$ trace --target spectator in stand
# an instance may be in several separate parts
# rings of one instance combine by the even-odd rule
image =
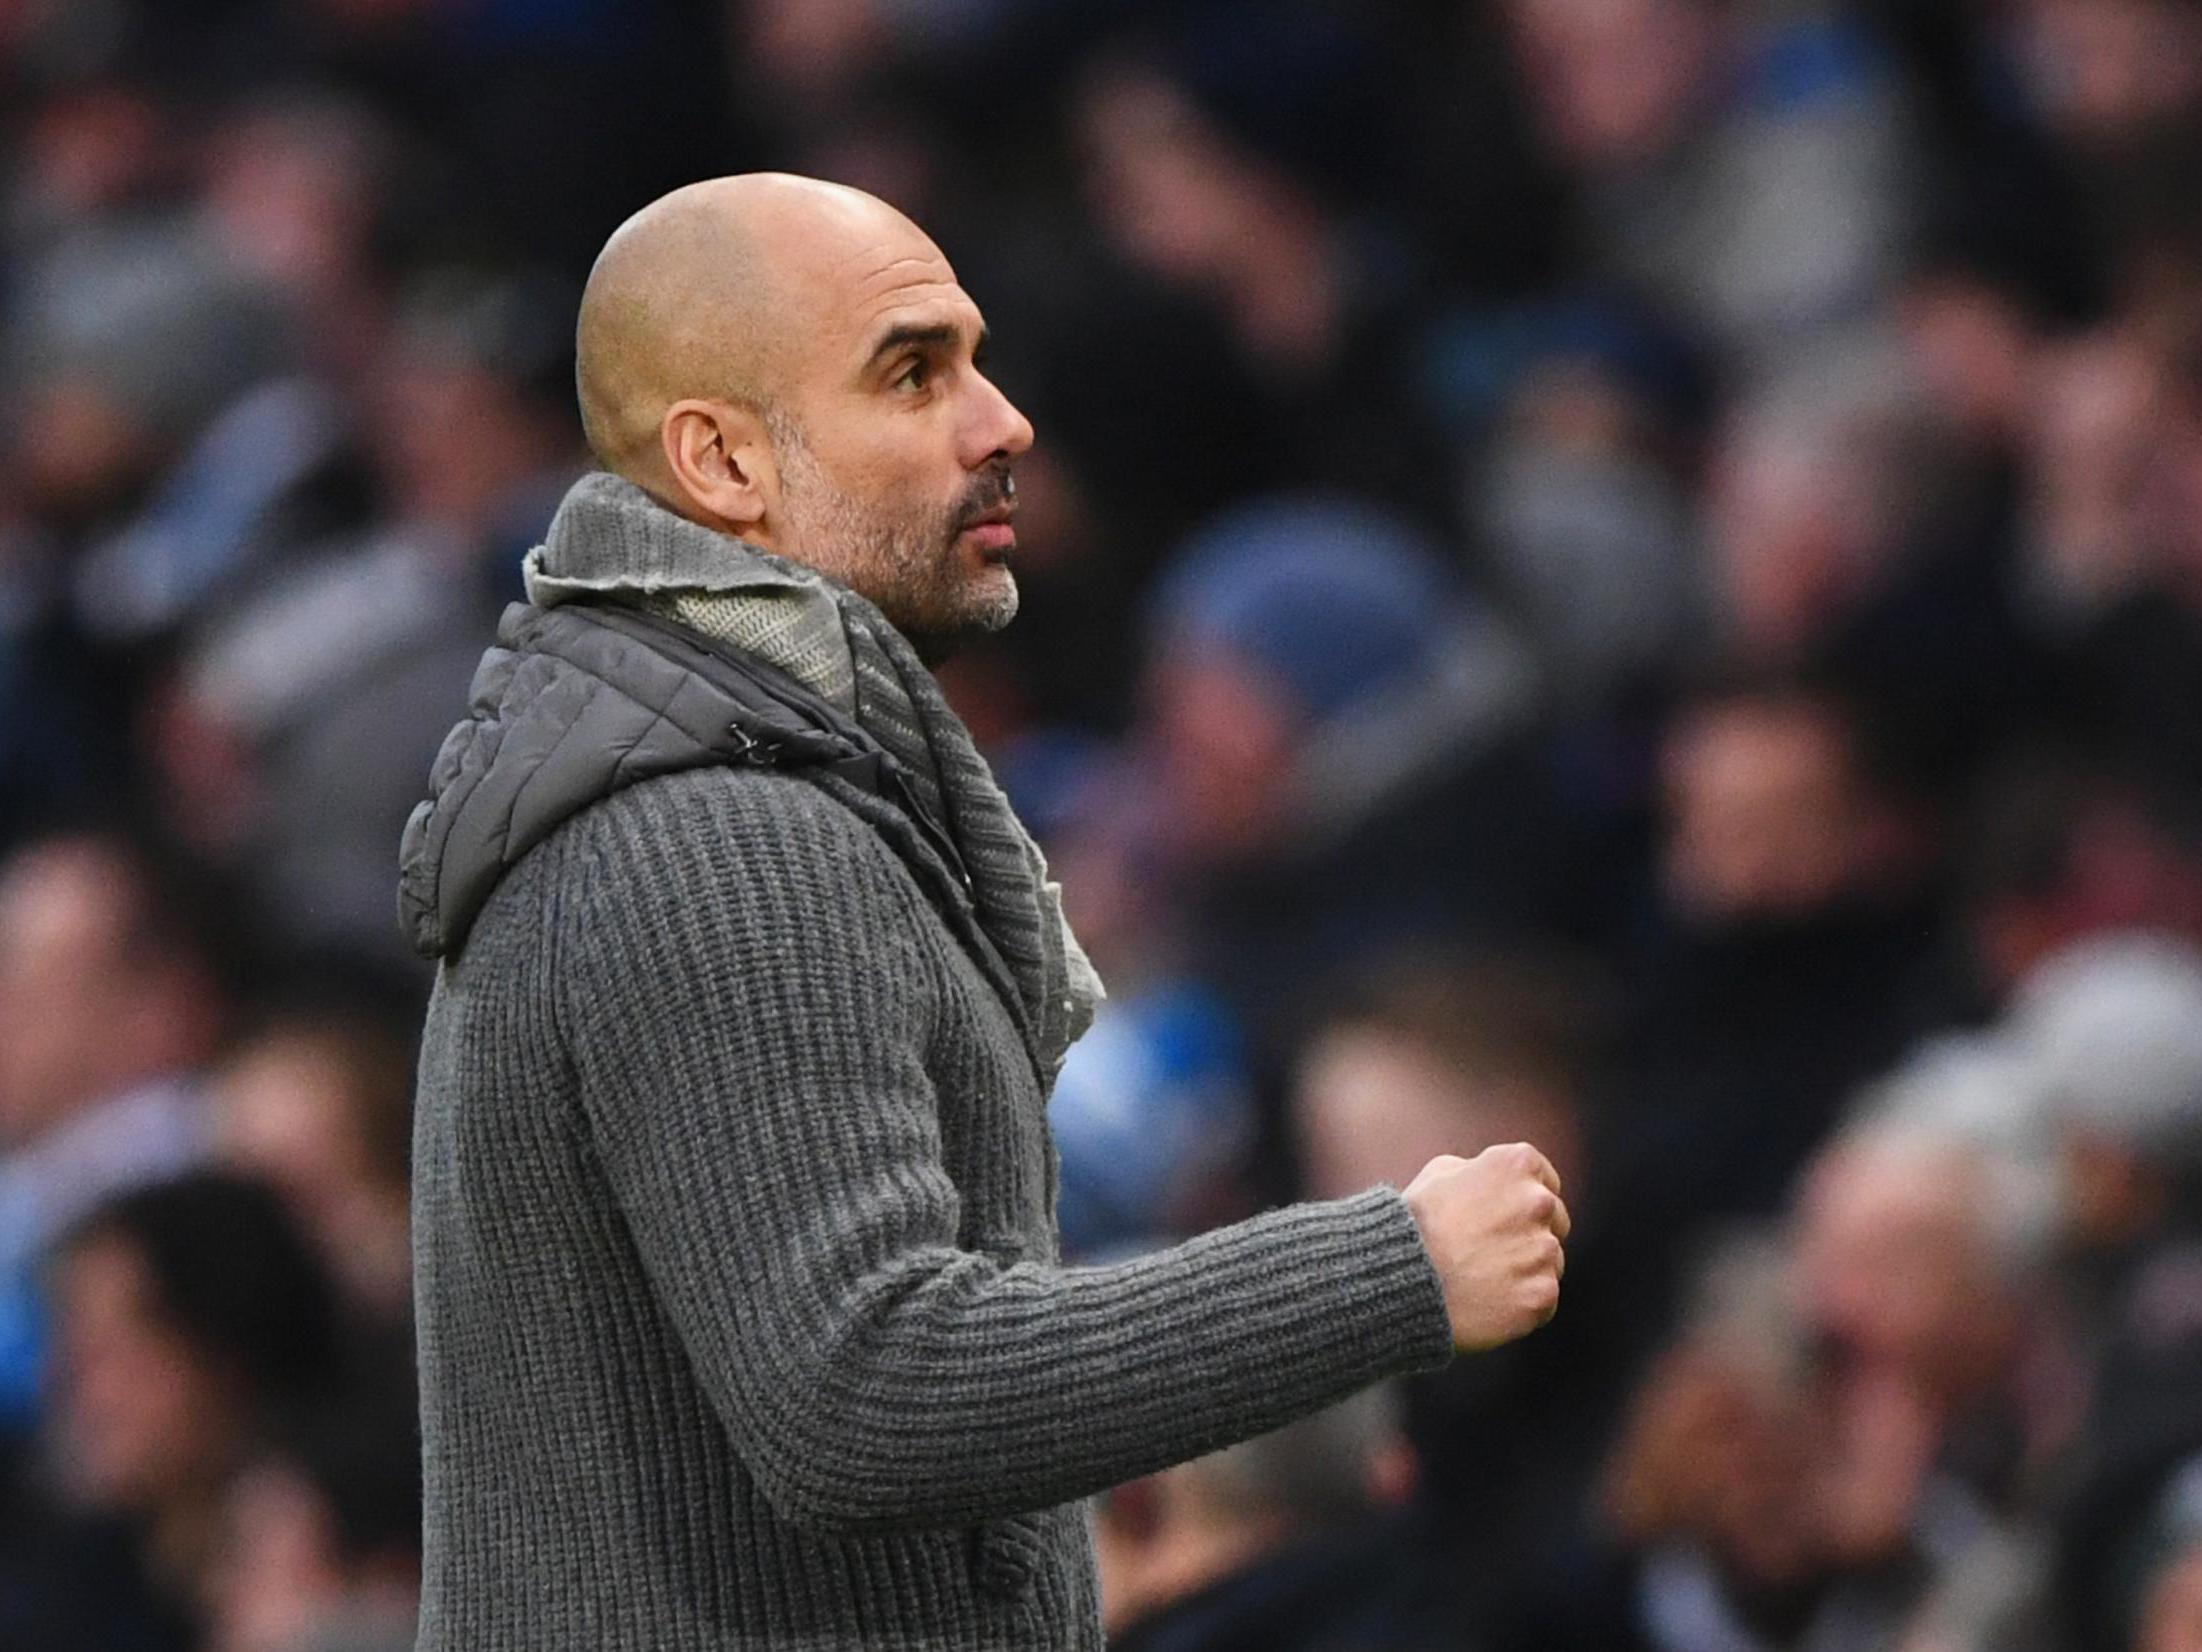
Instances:
[[[2186,1463],[2165,1489],[2148,1526],[2134,1538],[2140,1587],[2133,1607],[2129,1652],[2202,1652],[2202,1458]]]
[[[568,347],[552,293],[521,278],[492,283],[456,277],[429,283],[403,305],[368,398],[371,443],[383,464],[396,517],[362,539],[329,545],[199,627],[192,637],[170,726],[193,737],[170,742],[166,777],[173,797],[227,796],[243,804],[216,849],[300,942],[356,955],[401,957],[390,913],[387,860],[441,739],[435,726],[464,694],[499,605],[515,591],[517,562],[573,471],[563,368]],[[208,751],[229,755],[211,776],[192,763]]]
[[[1921,1570],[1929,1612],[1938,1607],[1933,1593],[1968,1575],[2001,1570],[2014,1545],[2028,1545],[2045,1475],[2070,1445],[2080,1420],[2079,1365],[2055,1310],[2052,1281],[2061,1188],[2050,1165],[1985,1145],[1975,1136],[1898,1111],[1862,1119],[1829,1144],[1809,1170],[1798,1197],[1794,1236],[1797,1288],[1828,1428],[1846,1460],[1836,1507],[1857,1533],[1878,1532],[1877,1547]],[[2008,1583],[2019,1597],[1991,1614],[2023,1619],[2038,1602],[2039,1581],[2022,1572]]]
[[[280,1191],[342,1288],[355,1318],[401,1331],[410,1315],[409,1177],[412,1045],[396,1027],[358,1009],[309,1007],[274,1012],[236,1044],[207,1076],[206,1091],[215,1156],[240,1174],[258,1177]]]
[[[1418,1466],[1417,1501],[1403,1522],[1402,1548],[1430,1557],[1424,1586],[1483,1648],[1531,1647],[1572,1582],[1566,1575],[1605,1422],[1616,1409],[1631,1338],[1647,1330],[1611,1286],[1620,1273],[1602,1251],[1597,1170],[1587,1159],[1588,1101],[1599,1081],[1600,1007],[1580,972],[1558,959],[1503,955],[1406,954],[1383,957],[1348,978],[1309,1033],[1291,1079],[1291,1121],[1305,1190],[1315,1196],[1412,1176],[1422,1154],[1471,1154],[1510,1140],[1536,1141],[1560,1173],[1576,1222],[1569,1313],[1546,1330],[1546,1342],[1404,1382],[1404,1425]]]
[[[420,1571],[420,1468],[414,1393],[408,1381],[356,1388],[274,1426],[234,1482],[226,1500],[221,1555],[214,1567],[207,1652],[409,1652],[415,1643]]]
[[[1794,667],[1822,657],[1840,628],[1903,578],[1907,560],[1917,556],[1942,466],[1917,462],[1933,434],[1898,366],[1879,349],[1861,348],[1839,366],[1737,403],[1716,445],[1707,495],[1714,616],[1727,651],[1763,664]]]
[[[1095,1025],[1067,1057],[1048,1108],[1060,1163],[1058,1218],[1066,1257],[1095,1259],[1132,1247],[1191,1236],[1253,1210],[1250,1165],[1257,1132],[1241,1040],[1226,1009],[1196,983],[1151,980],[1125,984],[1098,1010]]]
[[[2140,1523],[2171,1465],[2202,1448],[2202,1054],[2202,951],[2161,933],[2100,934],[2063,947],[2036,966],[2012,1001],[2006,1036],[2038,1073],[2040,1109],[2065,1180],[2064,1295],[2085,1362],[2084,1427],[2060,1468],[2065,1494],[2056,1505],[2059,1599],[2076,1644],[2111,1644],[2128,1632],[2135,1558],[2123,1536]]]
[[[2033,1066],[2043,1112],[2061,1158],[2068,1242],[2100,1293],[2096,1306],[2114,1320],[2126,1317],[2111,1306],[2117,1297],[2137,1292],[2136,1308],[2154,1294],[2137,1276],[2175,1247],[2194,1245],[2202,1215],[2202,948],[2163,935],[2126,931],[2099,935],[2067,946],[2042,961],[2028,976],[2009,1011],[2009,1036]]]
[[[1653,399],[1623,368],[1587,340],[1561,342],[1527,366],[1507,397],[1499,427],[1470,471],[1463,493],[1470,530],[1551,670],[1551,688],[1569,710],[1590,710],[1643,693],[1670,672],[1686,641],[1703,629],[1697,533],[1687,494],[1668,460]]]
[[[1916,1510],[1904,1474],[1905,1442],[1895,1442],[1895,1476],[1886,1472],[1887,1445],[1844,1437],[1828,1398],[1814,1378],[1808,1335],[1791,1310],[1782,1250],[1764,1239],[1734,1237],[1707,1256],[1675,1336],[1647,1373],[1616,1441],[1601,1499],[1603,1520],[1622,1557],[1606,1584],[1569,1604],[1567,1629],[1545,1645],[1596,1646],[1620,1652],[1704,1652],[1710,1648],[1810,1648],[1817,1652],[1882,1652],[1899,1634],[1927,1584],[1910,1546]]]
[[[74,571],[74,607],[87,633],[118,648],[169,632],[291,549],[302,529],[344,516],[353,503],[331,479],[341,459],[342,412],[323,387],[295,373],[285,315],[275,294],[220,247],[205,227],[187,217],[89,226],[24,272],[14,314],[23,393],[18,462],[31,498],[84,558]]]
[[[1383,87],[1387,67],[1370,36],[1337,14],[1226,4],[1199,9],[1089,75],[1074,110],[1092,216],[1126,267],[1196,305],[1208,328],[1226,340],[1274,438],[1272,486],[1373,489],[1394,500],[1443,508],[1429,487],[1437,473],[1431,435],[1390,387],[1417,295],[1413,260],[1356,207],[1391,195],[1398,171],[1395,117]]]
[[[1701,693],[1670,716],[1664,735],[1664,816],[1653,925],[1640,935],[1627,962],[1615,1103],[1600,1122],[1608,1138],[1599,1157],[1620,1230],[1634,1234],[1632,1265],[1647,1268],[1647,1291],[1693,1235],[1727,1217],[1772,1214],[1856,1087],[1892,1064],[1936,1006],[1921,1004],[1935,956],[1930,830],[1920,807],[1880,769],[1861,721],[1842,696],[1811,684],[1744,678]]]
[[[1370,1539],[1385,1531],[1377,1519],[1412,1474],[1411,1457],[1397,1431],[1391,1392],[1376,1388],[1276,1432],[1114,1489],[1099,1499],[1095,1532],[1105,1620],[1111,1646],[1126,1652],[1416,1652],[1452,1643],[1428,1618],[1416,1619],[1411,1579],[1401,1570],[1401,1555]]]
[[[371,107],[324,90],[297,88],[257,96],[220,122],[208,142],[204,167],[204,213],[226,247],[284,295],[300,322],[301,344],[313,369],[337,384],[356,387],[370,370],[388,322],[389,296],[379,237],[389,214],[404,147],[390,125]]]
[[[2202,26],[2181,0],[2026,0],[1992,40],[2003,48],[2031,111],[2072,173],[2089,247],[2104,264],[2116,301],[2166,323],[2191,344],[2197,222],[2185,183],[2202,135]]]
[[[0,1388],[8,1427],[19,1429],[36,1417],[47,1345],[39,1273],[57,1236],[109,1195],[195,1165],[208,1151],[197,1075],[219,1039],[224,1005],[216,976],[175,887],[119,840],[77,835],[23,847],[0,867],[0,1158]]]
[[[2166,801],[2158,788],[2104,773],[2099,765],[2037,752],[2015,762],[1983,788],[1972,830],[1960,937],[1974,1012],[1984,1015],[2000,1007],[2046,959],[2077,941],[2106,931],[2144,930],[2202,944],[2202,847],[2180,809]]]
[[[1719,0],[1511,0],[1508,8],[1538,130],[1548,151],[1577,181],[1581,216],[1598,272],[1626,284],[1721,348],[1751,378],[1781,375],[1871,317],[1875,299],[1900,266],[1913,209],[1904,164],[1907,120],[1903,94],[1868,35],[1829,11],[1791,17]]]
[[[54,1598],[45,1605],[59,1623],[103,1625],[111,1613],[171,1626],[163,1644],[194,1646],[221,1544],[223,1504],[260,1428],[286,1410],[326,1399],[340,1379],[339,1333],[333,1284],[276,1195],[259,1184],[209,1171],[127,1192],[91,1212],[58,1246],[52,1270],[59,1359],[49,1444],[56,1528],[72,1532],[71,1545],[108,1556],[116,1576],[114,1598]],[[44,1579],[36,1574],[9,1578],[9,1588],[38,1596]],[[75,1629],[48,1644],[98,1644],[91,1634]]]
[[[1223,991],[1262,1054],[1282,1048],[1282,1032],[1328,977],[1392,947],[1454,935],[1511,936],[1552,923],[1579,895],[1570,822],[1557,818],[1536,760],[1515,738],[1535,711],[1535,683],[1523,648],[1505,623],[1463,598],[1435,545],[1397,517],[1350,498],[1316,497],[1262,501],[1212,522],[1183,549],[1155,596],[1141,746],[1153,853],[1181,890],[1180,931],[1191,967]]]
[[[2202,535],[2195,506],[2202,483],[2202,390],[2163,343],[2131,326],[2101,332],[2044,353],[2031,379],[2035,414],[2028,426],[2031,484],[2024,502],[2020,568],[2022,610],[2058,675],[2057,711],[2068,737],[2191,803],[2202,794],[2202,757],[2170,711],[2202,693]]]

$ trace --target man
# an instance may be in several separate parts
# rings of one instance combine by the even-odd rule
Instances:
[[[51,1245],[65,1230],[111,1195],[181,1173],[204,1159],[210,1146],[196,1075],[217,1047],[224,1011],[213,968],[175,887],[125,842],[81,832],[34,841],[0,863],[0,1433],[36,1423],[48,1365],[45,1287]]]
[[[1409,1188],[1277,1211],[1135,1262],[1066,1270],[1057,1259],[1047,1089],[1099,991],[1031,844],[921,661],[1013,615],[1014,466],[1033,433],[979,369],[982,321],[937,247],[878,200],[812,180],[752,175],[689,186],[644,209],[607,243],[582,299],[578,381],[598,473],[576,484],[528,565],[530,604],[513,609],[407,832],[401,906],[416,944],[442,960],[421,1062],[414,1177],[426,1508],[421,1646],[428,1651],[1099,1647],[1091,1543],[1078,1499],[1313,1412],[1372,1382],[1524,1334],[1553,1312],[1567,1218],[1551,1168],[1526,1146],[1433,1163]]]
[[[1096,1548],[1111,1652],[1396,1652],[1430,1643],[1403,1565],[1415,1561],[1387,1513],[1415,1477],[1416,1460],[1399,1430],[1397,1394],[1377,1387],[1273,1433],[1115,1489],[1095,1501]],[[1458,1619],[1447,1618],[1441,1645],[1462,1645]]]

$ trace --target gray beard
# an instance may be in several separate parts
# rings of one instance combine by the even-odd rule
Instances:
[[[872,602],[911,643],[927,666],[939,663],[973,638],[1006,628],[1018,610],[1019,594],[1013,577],[1005,567],[1003,582],[980,584],[960,574],[955,542],[964,507],[948,511],[876,512],[834,484],[817,461],[796,421],[774,410],[765,421],[775,443],[791,540],[786,554],[843,583]]]

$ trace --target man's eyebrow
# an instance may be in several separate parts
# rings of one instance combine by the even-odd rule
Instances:
[[[954,323],[939,322],[922,324],[898,324],[882,335],[867,358],[869,363],[875,363],[898,350],[906,348],[942,349],[954,347],[963,337],[962,329]],[[989,334],[982,324],[974,346],[974,357],[986,350]]]

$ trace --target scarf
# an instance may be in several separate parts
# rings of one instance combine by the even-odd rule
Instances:
[[[1016,815],[968,731],[908,641],[869,600],[813,569],[681,518],[625,479],[597,471],[578,480],[561,504],[544,543],[528,553],[522,566],[529,600],[541,607],[590,598],[631,601],[784,672],[849,715],[906,769],[922,802],[952,839],[966,867],[979,926],[1010,970],[1045,1078],[1051,1083],[1068,1049],[1089,1027],[1105,989],[1067,921],[1043,855]]]

